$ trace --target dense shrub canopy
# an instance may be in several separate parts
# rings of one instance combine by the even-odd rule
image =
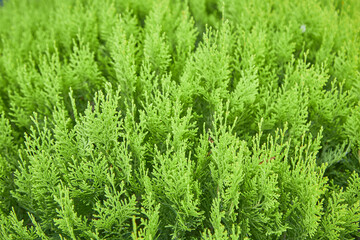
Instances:
[[[7,0],[0,9],[0,239],[273,239],[353,239],[359,236],[360,206],[360,0],[322,0],[282,1],[244,0],[107,0],[101,1],[71,0]]]

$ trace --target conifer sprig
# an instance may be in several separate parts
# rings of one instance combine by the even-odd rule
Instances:
[[[360,83],[359,0],[340,1],[306,0],[302,1],[218,0],[140,0],[109,0],[103,1],[69,0],[7,1],[0,8],[0,177],[0,239],[172,239],[354,239],[360,237]]]

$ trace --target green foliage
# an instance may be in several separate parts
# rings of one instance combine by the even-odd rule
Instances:
[[[360,237],[360,82],[359,1],[321,0],[290,1],[232,0],[160,0],[117,0],[95,1],[80,0],[22,1],[7,0],[0,10],[0,48],[0,239],[262,239],[354,239]]]

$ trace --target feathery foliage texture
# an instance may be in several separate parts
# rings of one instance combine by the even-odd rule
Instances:
[[[138,240],[173,239],[360,239],[360,0],[324,0],[282,1],[244,0],[109,0],[97,1],[75,0],[6,0],[0,8],[0,239],[62,239],[129,239]]]

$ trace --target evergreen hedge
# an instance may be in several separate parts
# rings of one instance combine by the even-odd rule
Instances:
[[[0,9],[0,239],[256,239],[354,239],[359,237],[360,204],[360,1],[356,0],[268,0],[105,0],[101,1],[71,0],[7,0]]]

